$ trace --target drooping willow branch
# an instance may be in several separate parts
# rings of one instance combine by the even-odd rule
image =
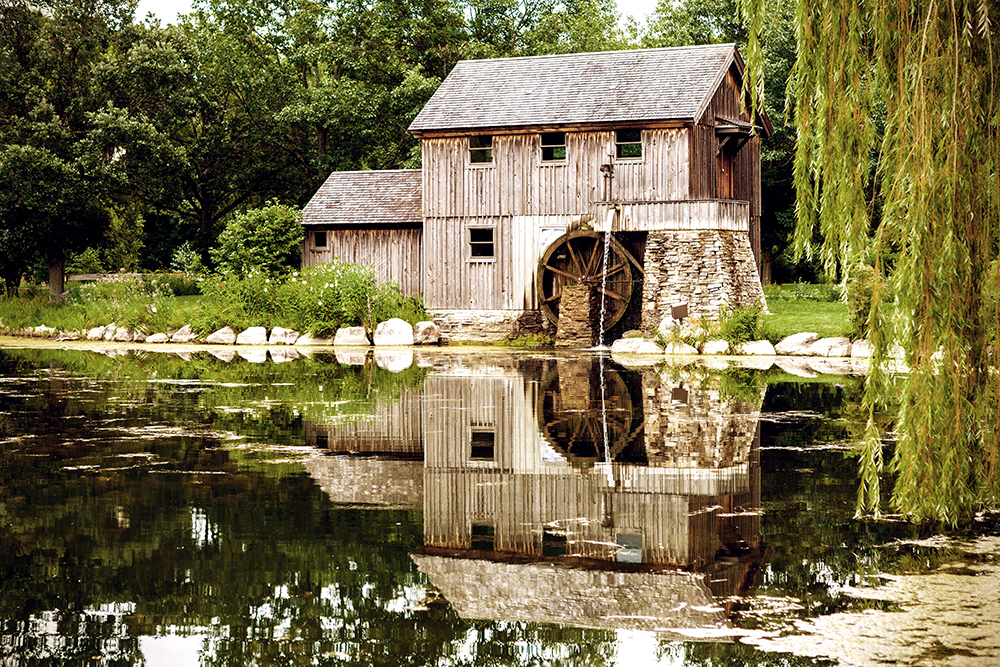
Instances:
[[[1000,342],[1000,260],[1000,95],[996,27],[1000,12],[998,0],[821,0],[798,0],[796,10],[798,56],[788,89],[798,134],[795,168],[797,199],[796,250],[809,254],[815,231],[822,235],[821,258],[829,274],[844,276],[859,262],[872,263],[884,280],[877,281],[867,332],[875,349],[865,391],[870,425],[862,456],[861,512],[878,512],[882,461],[875,411],[889,394],[894,353],[901,348],[907,372],[901,376],[895,452],[890,466],[897,475],[892,505],[915,520],[965,521],[982,506],[996,506],[1000,493]],[[756,41],[766,18],[763,0],[740,0],[749,29],[747,94],[760,105],[760,48]]]

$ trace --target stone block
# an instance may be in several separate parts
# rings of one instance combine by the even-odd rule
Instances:
[[[776,347],[766,340],[761,340],[757,341],[752,341],[739,345],[736,350],[737,354],[752,356],[775,356],[776,352]]]
[[[849,338],[843,337],[830,337],[828,338],[820,338],[807,347],[806,356],[829,357],[850,357],[851,345]]]
[[[108,341],[113,341],[118,328],[116,324],[108,324],[105,328],[103,340]]]
[[[643,338],[627,338],[619,339],[613,342],[611,348],[612,353],[623,354],[654,354],[658,355],[663,354],[663,349],[653,341]]]
[[[112,340],[116,342],[132,342],[134,337],[132,333],[128,328],[123,327],[116,330]]]
[[[104,335],[106,331],[106,326],[98,326],[100,327],[95,327],[89,330],[86,336],[87,340],[95,341],[102,340]]]
[[[263,327],[251,327],[239,333],[235,340],[235,345],[248,345],[259,346],[267,344],[267,330]]]
[[[275,327],[271,332],[268,341],[268,345],[294,345],[299,335],[298,331],[280,327]]]
[[[723,340],[707,340],[702,346],[702,354],[707,355],[723,355],[728,353],[729,349],[729,345],[728,341]]]
[[[370,344],[367,338],[363,327],[345,327],[337,330],[333,341],[333,345],[338,346],[369,346]]]
[[[788,356],[804,355],[812,344],[819,338],[818,334],[810,332],[802,332],[788,336],[778,343],[774,348],[777,354]]]
[[[191,324],[186,324],[171,336],[170,341],[176,343],[189,343],[193,338],[193,334]]]
[[[440,340],[440,331],[438,327],[434,322],[428,321],[423,321],[416,324],[413,331],[414,344],[421,345],[431,345],[438,344]]]
[[[410,324],[399,318],[394,318],[378,324],[374,333],[374,345],[379,346],[412,346],[414,343],[413,328]]]
[[[872,352],[870,342],[864,339],[859,339],[852,343],[850,355],[852,359],[869,359]]]
[[[689,356],[698,355],[698,350],[692,346],[682,342],[668,342],[663,352],[667,355],[674,355]]]
[[[169,342],[169,338],[166,334],[162,333],[154,333],[146,338],[146,343],[165,343]]]
[[[231,327],[227,326],[219,330],[210,334],[205,338],[204,342],[209,344],[232,345],[236,340],[237,336],[234,330]]]

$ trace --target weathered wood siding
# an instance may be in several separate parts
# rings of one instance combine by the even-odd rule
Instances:
[[[523,216],[596,214],[594,203],[604,197],[604,180],[600,171],[601,165],[613,160],[616,166],[612,198],[620,200],[655,201],[686,198],[689,189],[687,164],[689,153],[686,129],[643,130],[643,158],[634,160],[614,160],[614,131],[566,132],[566,162],[541,162],[540,137],[538,133],[494,135],[493,163],[489,165],[471,165],[468,160],[467,137],[425,138],[423,142],[423,209],[425,218],[515,215]]]
[[[317,423],[311,420],[304,420],[306,442],[311,446],[339,453],[393,454],[419,457],[423,452],[423,400],[424,392],[422,388],[403,388],[399,396],[377,401],[370,414],[345,414],[329,419],[337,423]]]
[[[423,292],[422,277],[422,230],[418,228],[323,229],[313,226],[306,229],[303,254],[303,266],[311,266],[318,263],[331,261],[335,258],[354,264],[373,266],[379,282],[396,281],[405,295],[418,295]],[[314,247],[314,231],[326,231],[327,246],[323,248]]]
[[[612,231],[654,231],[677,230],[699,230],[704,229],[734,231],[747,231],[749,223],[749,204],[744,201],[720,200],[700,200],[696,201],[643,202],[620,204],[618,214],[613,218]],[[606,229],[606,213],[601,213],[593,227],[602,232]]]

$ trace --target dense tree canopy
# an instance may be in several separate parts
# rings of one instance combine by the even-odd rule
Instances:
[[[798,1],[795,16],[798,53],[790,89],[798,135],[794,172],[798,199],[797,246],[808,253],[816,229],[822,233],[821,259],[829,271],[849,275],[857,264],[871,261],[883,278],[874,291],[868,331],[875,344],[874,371],[868,382],[867,400],[871,410],[887,395],[892,353],[899,345],[909,372],[903,376],[893,468],[898,476],[894,491],[894,507],[915,518],[957,522],[968,520],[980,506],[996,506],[1000,492],[1000,378],[994,365],[999,357],[997,282],[1000,230],[1000,52],[994,29],[1000,19],[1000,5],[994,0],[974,0],[940,3],[929,0],[876,0],[872,3]],[[873,418],[865,451],[862,510],[877,510],[881,447]],[[760,73],[760,55],[753,43],[767,15],[761,0],[743,0],[743,9],[752,21],[750,61]]]

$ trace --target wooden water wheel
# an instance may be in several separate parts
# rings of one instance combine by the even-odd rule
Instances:
[[[632,294],[632,266],[635,261],[627,250],[612,236],[608,258],[606,281],[603,274],[605,234],[586,230],[576,230],[568,233],[555,240],[546,250],[539,264],[537,279],[537,289],[543,312],[552,323],[558,325],[559,304],[563,288],[567,285],[581,282],[601,291],[605,309],[604,330],[608,330],[624,316]]]
[[[641,408],[637,410],[627,386],[616,369],[606,366],[602,367],[596,360],[586,361],[573,359],[561,361],[542,376],[538,415],[542,432],[548,442],[572,463],[586,465],[605,460],[606,451],[614,461],[638,439],[641,444],[644,423]],[[607,424],[607,449],[605,449],[605,419]]]

